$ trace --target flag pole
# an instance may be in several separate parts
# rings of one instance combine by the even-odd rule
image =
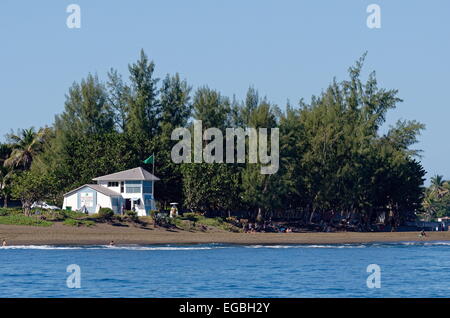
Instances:
[[[153,170],[152,174],[154,175],[155,171],[155,157],[154,152],[152,156],[153,158]]]

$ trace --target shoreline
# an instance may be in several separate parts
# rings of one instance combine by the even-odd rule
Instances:
[[[50,227],[44,227],[9,225],[0,225],[0,240],[6,239],[8,246],[21,245],[107,245],[112,240],[117,245],[155,245],[172,244],[176,245],[209,244],[268,245],[333,244],[347,244],[411,242],[428,242],[439,241],[450,242],[450,231],[442,232],[427,232],[427,237],[419,237],[419,232],[345,232],[329,233],[317,232],[295,233],[234,233],[213,229],[208,232],[192,232],[180,230],[169,230],[157,228],[119,227],[105,224],[99,224],[94,227],[72,227],[59,224],[55,224]]]
[[[296,243],[285,243],[281,242],[275,243],[258,243],[228,242],[165,242],[155,243],[145,242],[141,243],[137,242],[121,242],[110,246],[107,242],[103,242],[75,243],[61,243],[61,241],[54,243],[37,244],[33,243],[15,244],[8,244],[5,248],[24,247],[53,247],[58,248],[71,247],[75,248],[90,247],[106,247],[110,248],[133,247],[192,247],[207,245],[210,245],[243,247],[247,246],[250,247],[254,246],[261,247],[288,247],[292,246],[317,247],[330,247],[346,245],[350,246],[355,245],[393,244],[417,244],[426,243],[439,245],[440,243],[450,245],[450,240],[422,240],[403,241],[402,240],[382,241],[352,242],[332,242],[326,243],[322,242]],[[0,250],[3,248],[0,244]]]

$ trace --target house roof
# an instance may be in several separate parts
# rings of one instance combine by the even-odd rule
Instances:
[[[77,192],[79,190],[85,187],[88,187],[107,196],[112,197],[117,196],[121,196],[121,194],[107,188],[103,186],[95,184],[86,184],[65,194],[63,195],[66,196],[67,196]]]
[[[95,181],[150,181],[154,181],[161,180],[141,167],[137,167],[139,168],[135,168],[115,173],[99,177],[92,179]]]

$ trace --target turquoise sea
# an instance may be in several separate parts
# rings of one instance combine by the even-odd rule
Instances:
[[[113,247],[105,246],[11,246],[0,249],[0,297],[446,297],[450,296],[450,242],[405,242],[401,243],[322,245],[241,246],[216,244],[181,246],[177,245],[141,246],[134,245]],[[371,264],[379,265],[381,288],[368,288],[367,279],[372,272],[368,273],[366,267]],[[66,279],[74,273],[66,271],[71,263],[79,266],[79,288],[69,288]]]

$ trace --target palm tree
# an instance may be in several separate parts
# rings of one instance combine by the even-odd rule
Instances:
[[[438,198],[441,198],[449,193],[450,193],[450,185],[448,181],[444,180],[444,179],[442,175],[435,175],[435,176],[431,178],[431,184],[430,188],[433,195],[434,195]]]
[[[3,197],[4,201],[4,207],[6,208],[8,205],[8,199],[10,192],[10,186],[13,173],[13,169],[4,166],[4,161],[10,156],[11,152],[11,147],[6,144],[0,144],[0,197]]]
[[[428,188],[425,192],[424,198],[422,204],[423,209],[425,212],[425,217],[427,221],[429,221],[435,216],[436,212],[436,202],[434,193],[429,189]]]
[[[20,130],[17,134],[10,133],[7,138],[11,141],[12,151],[9,157],[4,162],[4,167],[9,168],[20,168],[24,170],[28,170],[31,166],[32,162],[34,158],[42,149],[44,143],[49,135],[50,129],[46,128],[40,129],[37,133],[33,127],[29,129],[24,129]]]
[[[445,207],[449,199],[450,193],[450,182],[445,180],[442,175],[436,175],[431,178],[431,185],[425,190],[424,194],[424,198],[422,204],[423,209],[425,213],[425,219],[430,220],[439,215],[442,214],[442,209],[449,209]]]

